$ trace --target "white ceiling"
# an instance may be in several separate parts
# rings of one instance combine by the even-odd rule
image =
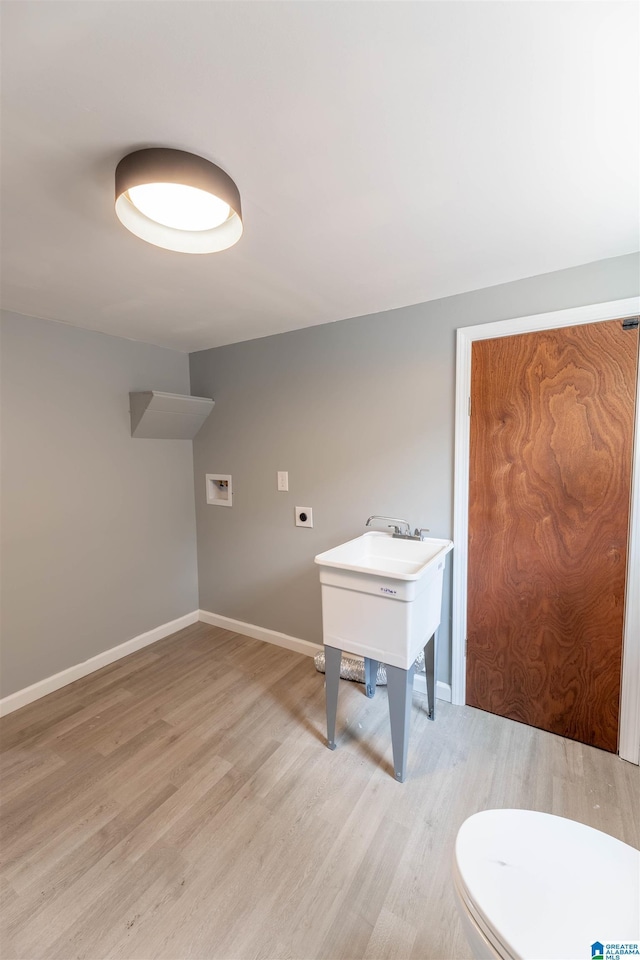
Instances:
[[[199,349],[410,304],[638,250],[638,4],[626,2],[189,2],[185,0],[134,2],[21,2],[2,3],[2,173],[3,307],[183,350]],[[127,233],[113,210],[113,170],[123,154],[145,146],[170,146],[201,154],[225,168],[242,193],[245,233],[238,246],[217,255],[191,256],[157,249]]]

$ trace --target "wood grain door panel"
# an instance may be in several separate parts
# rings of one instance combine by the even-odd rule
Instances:
[[[472,355],[467,672],[467,703],[614,752],[617,748],[618,722],[638,331],[622,329],[621,320],[474,342]]]

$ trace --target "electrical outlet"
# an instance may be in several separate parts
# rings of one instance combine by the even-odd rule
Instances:
[[[278,491],[287,492],[289,488],[288,481],[288,471],[277,471],[277,487]]]
[[[313,519],[312,508],[295,506],[295,520],[296,526],[313,528]]]

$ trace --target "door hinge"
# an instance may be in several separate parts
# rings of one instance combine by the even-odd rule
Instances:
[[[471,416],[471,398],[469,395],[468,400],[468,416]]]
[[[623,319],[622,324],[622,330],[628,330],[637,329],[639,325],[640,318],[636,317],[631,317]]]

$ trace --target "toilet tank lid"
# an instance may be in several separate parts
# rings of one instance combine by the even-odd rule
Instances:
[[[540,960],[580,960],[591,957],[591,947],[595,942],[634,943],[640,939],[640,851],[600,831],[572,820],[534,811],[505,809],[482,811],[464,822],[456,838],[454,872],[460,892],[472,911],[504,947],[507,956]]]

